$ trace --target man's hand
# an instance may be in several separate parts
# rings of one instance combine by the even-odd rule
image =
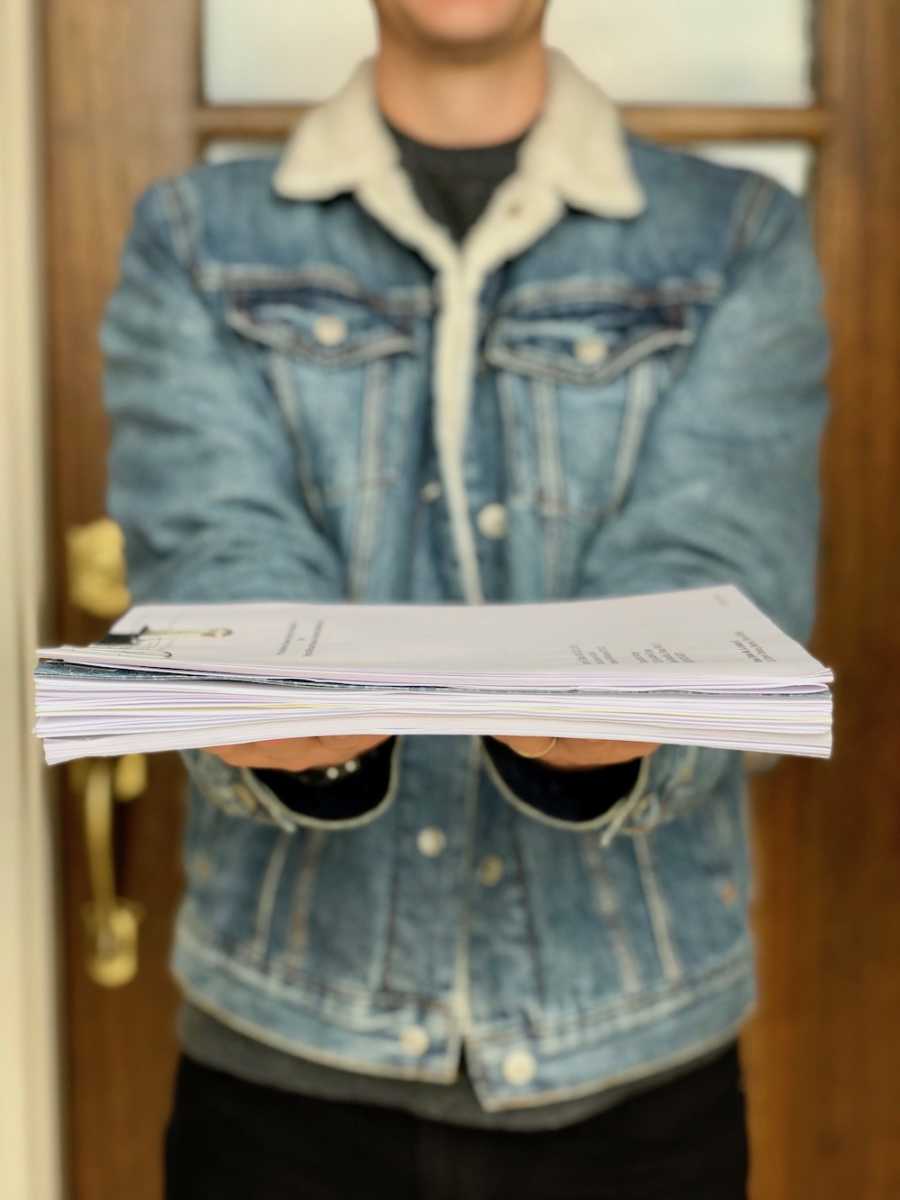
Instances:
[[[543,737],[514,737],[494,735],[496,739],[525,757],[534,757],[543,764],[563,770],[587,769],[620,763],[650,755],[659,748],[659,744],[650,743],[574,738],[559,738],[546,755],[540,753],[551,744],[552,739]]]
[[[367,752],[387,740],[390,735],[340,736],[293,738],[206,747],[207,752],[217,755],[231,766],[280,770],[294,772],[340,765]]]
[[[207,752],[215,754],[228,764],[236,767],[263,768],[295,772],[342,764],[371,750],[388,739],[389,735],[349,735],[282,739],[206,747]],[[560,738],[547,755],[540,754],[552,739],[540,737],[515,737],[494,735],[496,740],[502,742],[521,755],[529,757],[541,756],[535,760],[560,770],[579,770],[625,762],[651,754],[659,747],[656,743],[570,738]]]

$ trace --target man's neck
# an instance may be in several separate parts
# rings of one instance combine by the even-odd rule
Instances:
[[[543,105],[547,74],[547,51],[538,39],[514,47],[507,55],[481,63],[436,62],[424,58],[405,45],[383,41],[376,62],[376,85],[378,101],[384,115],[398,130],[419,141],[437,146],[475,146],[495,144],[515,139],[533,123]]]

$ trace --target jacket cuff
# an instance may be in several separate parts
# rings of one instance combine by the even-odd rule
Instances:
[[[703,803],[720,785],[730,771],[740,772],[743,768],[741,755],[735,751],[668,744],[661,745],[655,752],[631,764],[637,764],[637,775],[629,791],[624,794],[602,794],[604,767],[584,773],[596,779],[598,815],[586,813],[583,820],[563,819],[544,805],[534,803],[533,793],[512,786],[498,767],[484,740],[487,768],[501,794],[515,807],[531,818],[558,828],[579,831],[601,830],[601,846],[607,847],[619,833],[643,834],[672,821]],[[525,759],[523,764],[529,771],[541,766],[540,762]],[[570,773],[557,772],[565,780]],[[619,781],[624,787],[624,776]]]
[[[489,770],[503,793],[520,810],[543,822],[568,829],[589,829],[597,827],[611,819],[609,815],[618,805],[630,801],[638,792],[646,774],[646,758],[581,770],[560,770],[538,760],[524,758],[503,743],[486,736],[482,741]]]
[[[244,782],[264,809],[280,824],[285,815],[293,824],[326,829],[342,829],[366,824],[382,813],[393,799],[397,737],[384,742],[360,758],[360,770],[323,786],[313,786],[303,781],[299,773],[269,769],[242,768]]]
[[[292,773],[232,767],[216,756],[197,750],[180,752],[192,780],[206,798],[229,815],[277,826],[290,833],[302,827],[339,830],[365,825],[384,813],[395,799],[399,783],[400,739],[394,738],[371,751],[374,761],[354,774],[325,787],[303,786]]]

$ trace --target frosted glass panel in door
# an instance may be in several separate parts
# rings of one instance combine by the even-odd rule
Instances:
[[[809,0],[554,0],[549,9],[548,39],[566,51],[613,96],[621,101],[759,104],[801,104],[809,101]],[[375,50],[375,36],[370,0],[204,0],[204,71],[206,100],[214,103],[315,101],[334,91],[361,57]]]

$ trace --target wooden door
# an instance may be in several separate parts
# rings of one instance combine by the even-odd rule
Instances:
[[[835,340],[834,409],[824,467],[826,515],[816,651],[838,670],[836,748],[833,762],[788,761],[760,783],[754,812],[758,889],[755,917],[762,981],[762,1008],[743,1039],[750,1094],[754,1200],[795,1200],[799,1196],[887,1200],[900,1194],[900,1045],[895,1020],[900,1007],[900,808],[897,797],[900,642],[894,604],[900,588],[895,495],[900,483],[900,359],[895,348],[900,311],[900,138],[895,114],[900,110],[900,6],[892,0],[821,0],[817,25],[820,103],[806,109],[636,108],[627,113],[637,131],[666,141],[807,139],[818,147],[817,222]],[[96,334],[136,195],[151,179],[185,168],[211,137],[283,137],[298,113],[286,108],[207,107],[199,97],[199,10],[195,0],[44,0],[47,267],[49,275],[48,343],[52,444],[48,449],[56,528],[60,640],[80,642],[95,637],[103,625],[69,602],[63,534],[103,513],[105,435]],[[61,779],[68,1110],[70,1200],[157,1200],[161,1195],[161,1142],[176,1052],[173,1025],[176,997],[166,966],[173,909],[180,889],[181,775],[173,755],[153,757],[148,792],[119,812],[116,839],[120,891],[145,907],[137,980],[112,991],[91,982],[85,971],[80,907],[89,895],[79,796]]]

